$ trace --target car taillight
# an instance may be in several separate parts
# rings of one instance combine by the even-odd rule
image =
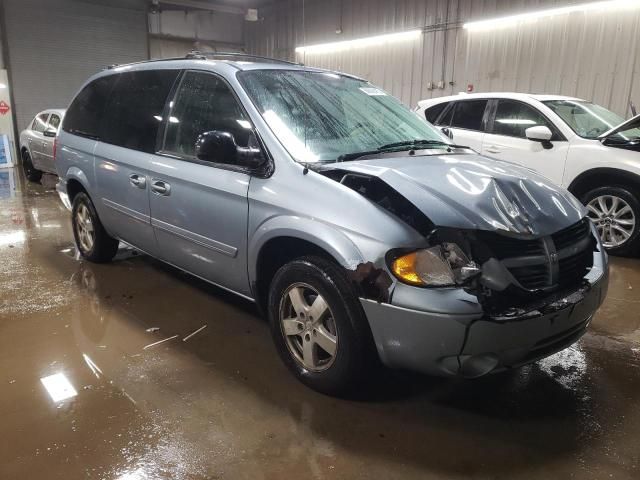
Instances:
[[[53,160],[54,162],[56,161],[57,145],[57,138],[54,138],[53,145],[53,153],[52,151],[53,156]]]

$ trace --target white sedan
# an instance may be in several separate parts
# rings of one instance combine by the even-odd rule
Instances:
[[[488,93],[484,94],[463,94],[419,101],[416,113],[443,130],[457,144],[469,146],[485,156],[520,164],[535,170],[568,189],[586,205],[606,247],[612,254],[636,254],[640,249],[640,115],[628,121],[603,107],[577,98],[561,96],[512,93]]]

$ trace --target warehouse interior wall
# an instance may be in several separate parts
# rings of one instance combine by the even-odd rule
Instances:
[[[149,12],[150,58],[166,58],[182,56],[193,50],[206,51],[244,51],[244,17],[240,14],[209,10],[196,10],[173,8],[165,8]]]
[[[18,131],[26,127],[36,113],[47,108],[65,108],[87,78],[111,64],[138,61],[148,58],[145,3],[138,1],[116,1],[108,5],[90,0],[3,0],[3,15],[5,59],[13,94],[17,127]]]
[[[461,27],[467,22],[581,3],[555,0],[288,0],[260,9],[258,22],[245,24],[247,50],[252,53],[301,62],[308,65],[339,70],[366,78],[398,97],[409,106],[415,106],[418,100],[464,92],[470,87],[474,92],[493,91],[510,91],[570,95],[597,102],[624,116],[630,116],[629,101],[640,104],[640,41],[640,8],[611,9],[565,14],[513,26],[482,31],[471,31]],[[423,33],[410,39],[378,46],[319,53],[296,54],[295,47],[347,40],[418,29]]]

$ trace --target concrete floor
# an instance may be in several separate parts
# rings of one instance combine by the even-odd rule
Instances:
[[[95,479],[305,479],[560,478],[640,478],[640,260],[613,259],[609,295],[587,335],[571,349],[517,371],[473,381],[437,379],[402,373],[388,373],[360,400],[340,400],[319,395],[299,384],[278,360],[266,325],[252,305],[151,259],[122,250],[119,260],[107,265],[94,265],[75,259],[69,217],[53,191],[54,178],[45,176],[42,185],[27,185],[14,171],[0,171],[0,478]],[[40,379],[60,373],[66,377],[77,395],[54,403]],[[183,338],[205,325],[205,329],[183,342]],[[178,337],[153,347],[149,345],[172,336]]]

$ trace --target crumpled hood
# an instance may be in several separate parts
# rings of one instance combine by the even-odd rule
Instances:
[[[378,177],[419,208],[436,226],[494,231],[500,231],[537,236],[548,235],[575,223],[585,216],[586,208],[569,192],[529,169],[506,162],[488,159],[477,154],[452,154],[446,155],[396,156],[331,164],[329,168]]]

